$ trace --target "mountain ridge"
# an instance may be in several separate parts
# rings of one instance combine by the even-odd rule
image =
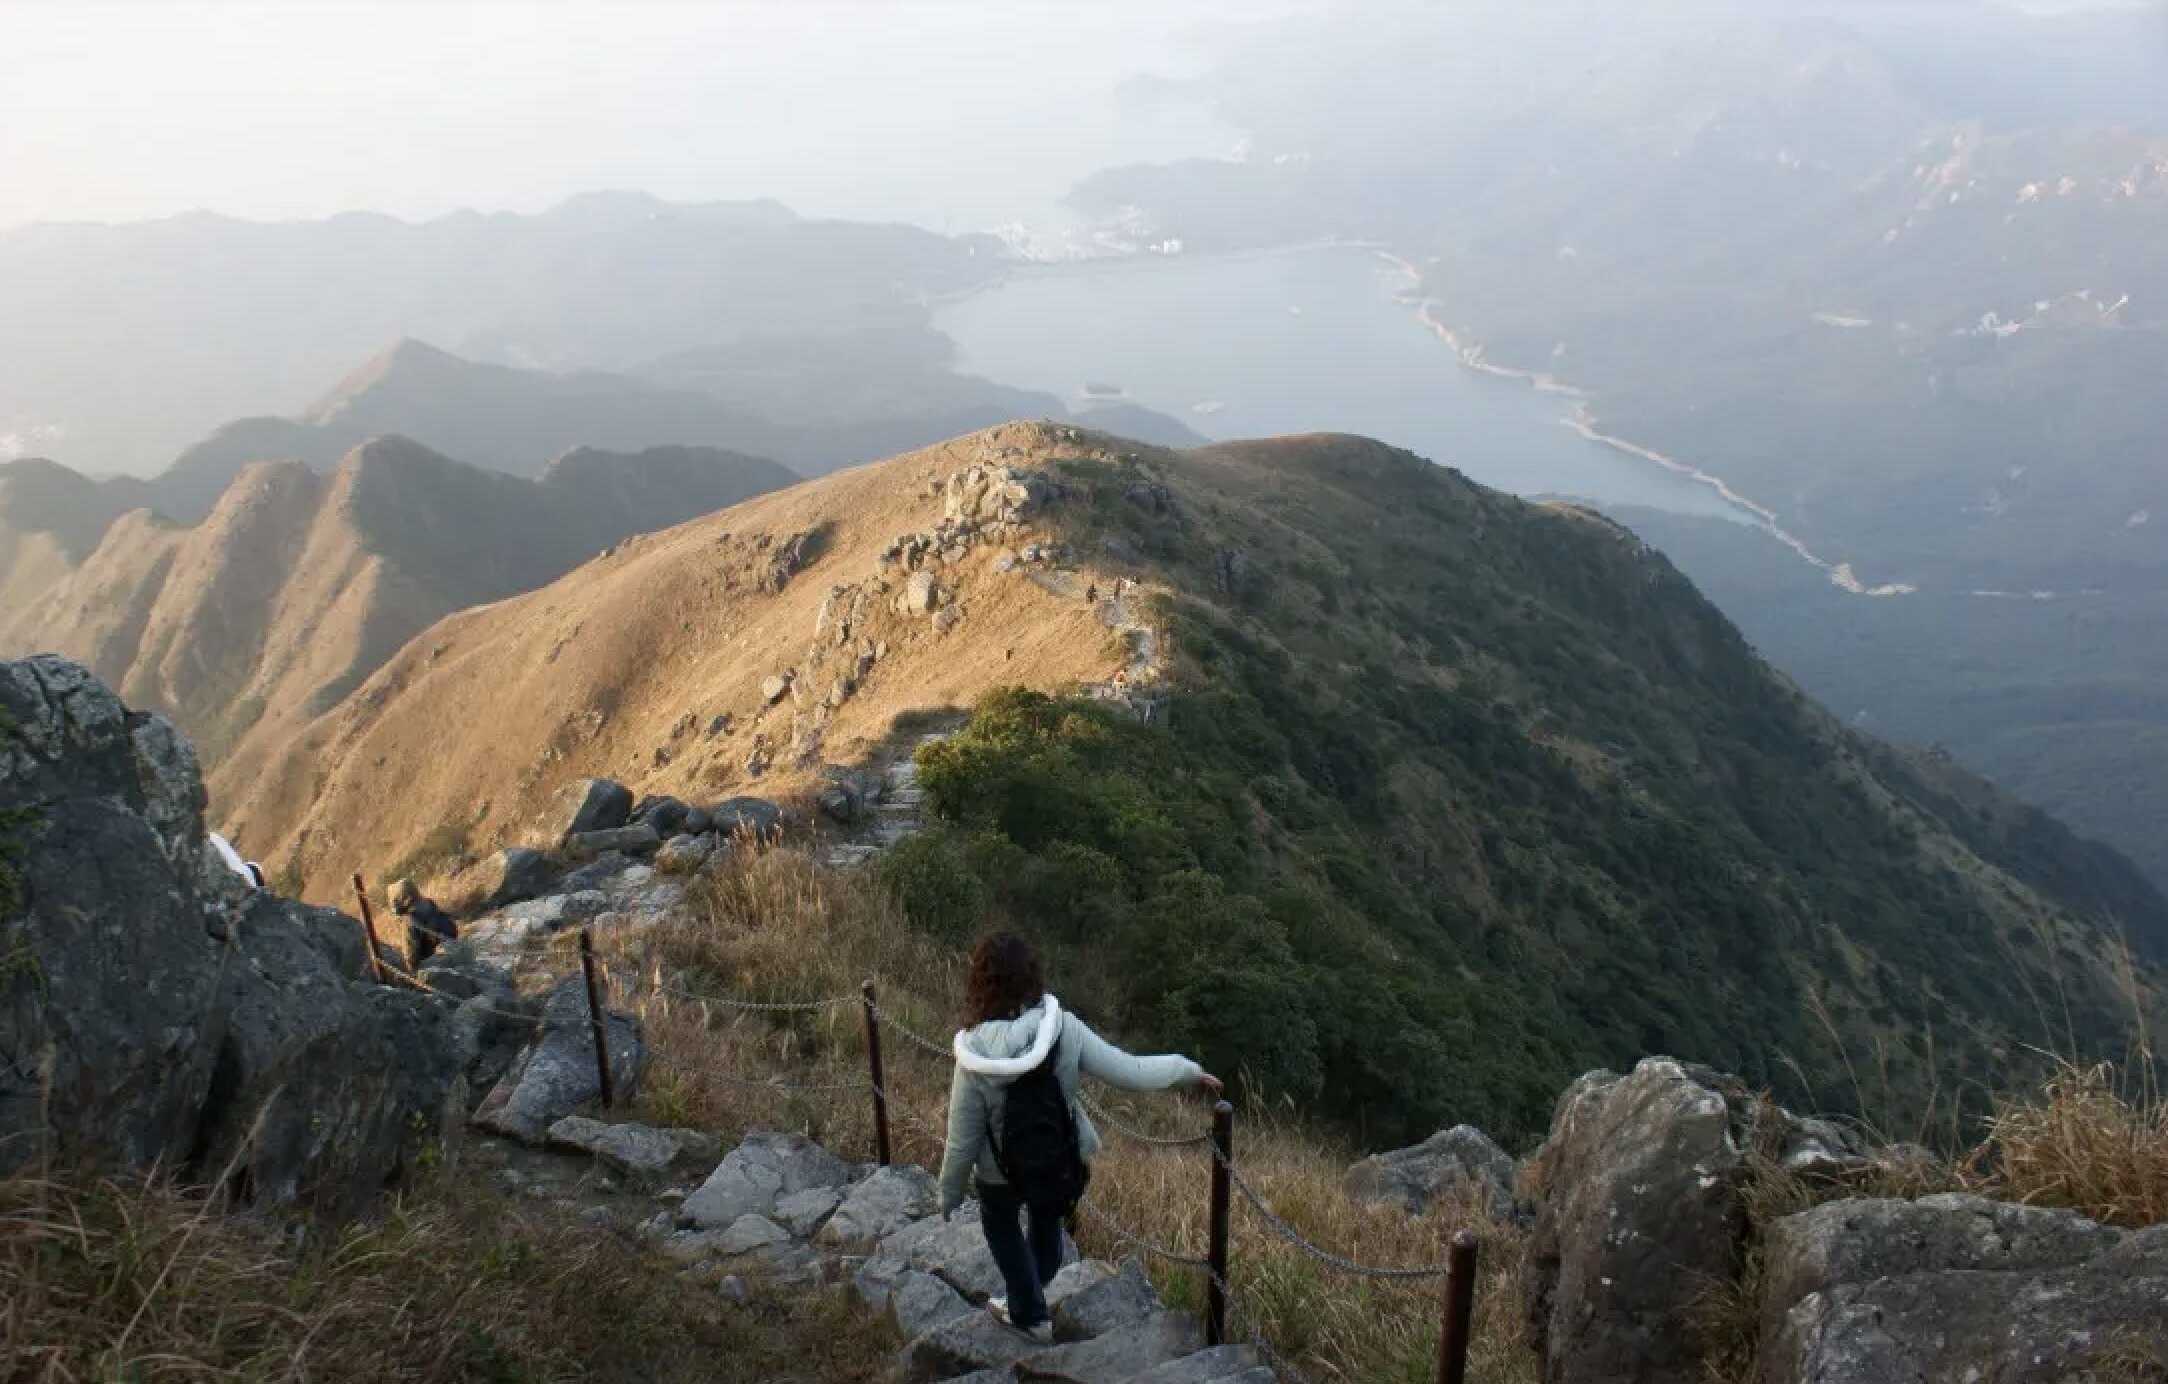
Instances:
[[[1960,832],[1902,761],[1846,730],[1765,665],[1676,569],[1623,528],[1573,507],[1527,505],[1367,439],[1322,435],[1166,452],[1070,427],[1016,424],[820,479],[634,542],[536,592],[438,622],[322,717],[213,779],[223,821],[297,889],[329,895],[354,868],[379,872],[452,842],[438,869],[521,839],[563,782],[593,774],[696,803],[748,792],[806,804],[831,773],[896,750],[899,723],[976,705],[968,728],[919,759],[936,824],[897,859],[906,907],[922,927],[955,927],[954,900],[972,897],[1066,955],[1096,1006],[1155,1038],[1252,1063],[1265,1087],[1407,1131],[1456,1114],[1500,1129],[1538,1128],[1564,1075],[1648,1049],[1679,1051],[1782,1089],[1842,1085],[1847,1044],[1881,1049],[1909,1095],[1952,1073],[1979,1078],[2057,1032],[2054,993],[2066,996],[2085,1050],[2118,1049],[2130,1022],[2116,912],[2130,913],[2141,1005],[2152,1005],[2168,903],[2141,880],[2021,860],[2006,835]],[[1225,951],[1211,994],[1168,990],[1169,955]],[[1364,1044],[1380,1030],[1411,1035],[1388,1060]]]

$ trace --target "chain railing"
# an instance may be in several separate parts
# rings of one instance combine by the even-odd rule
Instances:
[[[1453,1236],[1445,1265],[1381,1266],[1361,1262],[1318,1245],[1273,1209],[1267,1198],[1238,1173],[1233,1150],[1233,1107],[1218,1101],[1211,1129],[1187,1136],[1154,1135],[1131,1125],[1079,1092],[1076,1100],[1096,1124],[1149,1151],[1174,1153],[1199,1146],[1209,1149],[1210,1195],[1207,1254],[1200,1257],[1160,1243],[1121,1222],[1087,1194],[1080,1201],[1076,1213],[1128,1249],[1178,1270],[1203,1273],[1206,1287],[1206,1338],[1209,1345],[1228,1344],[1230,1322],[1277,1376],[1294,1384],[1313,1384],[1308,1375],[1275,1349],[1235,1292],[1229,1266],[1233,1201],[1238,1197],[1275,1236],[1307,1258],[1339,1274],[1370,1280],[1446,1283],[1436,1379],[1442,1384],[1461,1384],[1465,1377],[1477,1250],[1477,1239],[1464,1229]],[[864,1015],[868,1075],[839,1082],[791,1082],[779,1076],[753,1077],[679,1059],[649,1046],[644,1055],[689,1078],[778,1095],[870,1096],[878,1161],[885,1166],[892,1158],[890,1122],[896,1118],[939,1145],[947,1135],[894,1097],[882,1067],[882,1038],[891,1033],[905,1040],[906,1049],[949,1063],[953,1048],[919,1031],[880,1003],[872,980],[855,993],[810,1000],[758,1000],[694,990],[636,970],[596,965],[590,928],[582,927],[579,944],[587,979],[585,1016],[512,1011],[438,992],[417,975],[388,969],[381,976],[478,1012],[526,1023],[571,1026],[584,1018],[593,1036],[604,1105],[614,1104],[603,987],[607,983],[709,1008],[770,1015],[811,1014],[858,1005]]]

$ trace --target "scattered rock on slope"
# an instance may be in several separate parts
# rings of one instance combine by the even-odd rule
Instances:
[[[1437,1133],[1419,1145],[1370,1156],[1350,1166],[1344,1179],[1349,1196],[1359,1201],[1397,1205],[1411,1215],[1421,1214],[1434,1200],[1453,1198],[1470,1189],[1482,1198],[1494,1221],[1512,1215],[1515,1161],[1483,1132],[1468,1125],[1459,1125]]]
[[[473,1117],[481,1128],[539,1144],[555,1123],[602,1096],[583,978],[575,974],[556,983],[544,1004],[539,1035],[485,1098]],[[607,1036],[616,1095],[630,1096],[644,1059],[640,1026],[634,1017],[612,1011],[607,1018]]]

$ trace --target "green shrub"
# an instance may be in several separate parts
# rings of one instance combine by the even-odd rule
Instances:
[[[879,858],[878,871],[882,882],[894,893],[908,920],[917,927],[941,939],[957,943],[968,941],[981,925],[987,905],[987,888],[972,870],[960,845],[945,831],[917,833],[896,843]]]

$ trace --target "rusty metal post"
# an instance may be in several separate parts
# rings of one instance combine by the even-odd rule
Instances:
[[[1224,1099],[1215,1105],[1211,1142],[1213,1159],[1210,1197],[1206,1337],[1208,1347],[1226,1344],[1228,1264],[1231,1220],[1231,1181],[1233,1157],[1233,1105]]]
[[[602,1005],[597,979],[591,927],[582,926],[579,936],[579,946],[603,1105],[608,1108],[614,1105],[614,1087],[608,1042],[606,1012]]]
[[[1453,1234],[1450,1243],[1437,1373],[1438,1384],[1463,1384],[1466,1375],[1475,1285],[1478,1240],[1472,1233],[1464,1229]]]
[[[352,884],[356,895],[364,937],[365,954],[369,972],[374,981],[380,985],[386,983],[386,976],[378,950],[378,941],[371,907],[362,874],[358,870],[352,874]]]
[[[873,1105],[877,1159],[879,1166],[889,1166],[892,1159],[892,1146],[881,1047],[881,1033],[875,981],[868,979],[862,985],[865,1029]]]

